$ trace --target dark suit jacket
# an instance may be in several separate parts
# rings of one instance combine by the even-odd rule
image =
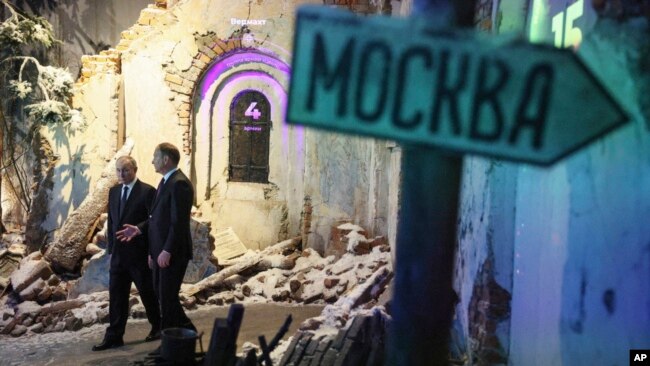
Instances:
[[[111,257],[111,266],[146,265],[147,261],[148,247],[147,235],[136,236],[131,242],[127,243],[120,242],[115,236],[115,232],[122,229],[123,224],[137,224],[147,219],[149,212],[156,190],[151,186],[139,180],[137,180],[132,189],[121,216],[119,214],[119,208],[122,192],[123,185],[119,184],[111,188],[109,192],[108,228],[107,237],[107,250]]]
[[[154,199],[148,220],[138,226],[143,233],[148,233],[149,239],[149,252],[154,262],[162,250],[169,252],[173,261],[178,260],[188,260],[192,258],[192,242],[190,230],[190,218],[194,195],[194,191],[191,181],[178,169],[167,180]]]

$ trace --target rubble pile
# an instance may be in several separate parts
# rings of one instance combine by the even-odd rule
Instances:
[[[83,299],[67,300],[70,287],[72,282],[64,281],[52,271],[50,264],[44,259],[42,253],[37,251],[21,259],[18,268],[10,275],[9,280],[10,287],[5,287],[0,298],[0,334],[19,336],[25,334],[28,330],[34,333],[39,333],[69,330],[78,330],[83,326],[106,320],[108,316],[108,309],[91,317],[87,316],[79,317],[75,315],[73,310],[82,307],[88,302],[97,301],[97,296],[87,296]],[[109,296],[105,295],[106,301]]]
[[[18,268],[10,275],[9,280],[12,287],[11,298],[19,299],[19,301],[37,301],[42,304],[52,301],[59,301],[67,298],[68,290],[68,284],[62,281],[52,270],[48,262],[43,259],[42,253],[37,251],[32,253],[20,260]],[[8,292],[8,288],[5,288],[5,292]]]
[[[9,286],[11,274],[18,268],[20,261],[27,254],[27,248],[24,244],[25,240],[25,234],[18,232],[10,232],[2,234],[0,245],[0,295]]]
[[[383,364],[388,325],[391,319],[389,311],[391,293],[389,285],[393,277],[388,246],[385,238],[366,239],[362,228],[347,222],[332,228],[332,241],[327,252],[330,256],[324,259],[331,262],[320,270],[315,266],[310,271],[326,273],[323,282],[324,292],[346,281],[351,273],[359,274],[358,270],[365,268],[372,270],[365,273],[336,300],[326,306],[320,316],[309,319],[303,322],[296,334],[286,341],[282,341],[269,355],[274,365],[331,365],[335,364],[348,365],[368,365]],[[262,351],[259,346],[247,342],[240,357],[252,351],[259,355]],[[323,301],[327,298],[323,296],[319,301]],[[338,261],[334,258],[341,257]]]
[[[333,303],[326,306],[320,316],[309,319],[302,323],[297,333],[288,340],[280,342],[279,346],[270,354],[273,364],[282,365],[331,365],[335,364],[348,365],[366,365],[383,364],[388,324],[391,318],[388,314],[390,297],[389,284],[393,276],[392,267],[388,265],[379,267],[371,275]],[[244,348],[247,353],[252,348],[259,352],[259,347],[247,343]],[[347,254],[341,258],[344,263]],[[358,255],[357,259],[366,257]]]
[[[106,292],[95,295],[85,295],[84,299],[65,300],[57,301],[42,305],[34,301],[25,301],[13,306],[5,306],[0,312],[0,334],[8,334],[17,337],[27,333],[40,333],[59,332],[67,330],[74,331],[95,323],[108,321],[108,296]]]
[[[383,365],[387,331],[391,319],[383,307],[375,307],[371,309],[364,309],[355,313],[345,327],[335,332],[299,330],[289,341],[285,342],[286,348],[281,352],[272,355],[273,364],[283,366],[303,364],[312,365]]]
[[[255,265],[249,266],[225,279],[215,287],[211,287],[191,296],[193,286],[183,286],[181,293],[182,300],[205,304],[224,305],[239,301],[256,302],[273,301],[308,304],[316,302],[333,303],[356,287],[359,283],[363,283],[377,271],[390,263],[390,254],[388,246],[379,247],[365,255],[357,255],[353,253],[347,253],[338,260],[333,256],[322,258],[316,250],[308,249],[285,256],[279,254],[266,257]],[[257,262],[257,254],[249,252],[239,259],[239,263]],[[295,260],[294,266],[289,264]],[[258,271],[261,267],[266,270]]]
[[[232,303],[277,302],[301,304],[328,303],[322,319],[314,318],[304,325],[304,330],[312,332],[319,327],[326,327],[333,332],[346,326],[354,309],[364,303],[364,308],[376,305],[378,296],[382,293],[392,275],[390,248],[384,239],[366,239],[360,232],[361,228],[348,225],[336,239],[344,243],[342,252],[324,257],[312,249],[300,250],[302,240],[298,237],[275,244],[261,251],[249,251],[239,257],[220,264],[220,270],[193,284],[183,284],[180,296],[183,306],[189,310],[202,306],[228,305]],[[93,324],[108,322],[108,291],[100,291],[89,294],[74,294],[74,287],[84,279],[64,281],[57,276],[39,251],[20,259],[19,268],[12,273],[0,299],[0,334],[17,337],[34,333],[45,333],[79,329]],[[134,287],[130,301],[130,315],[134,318],[145,318],[146,314]],[[95,253],[93,257],[102,256],[103,252],[90,251],[88,255]],[[101,232],[93,245],[101,244]]]

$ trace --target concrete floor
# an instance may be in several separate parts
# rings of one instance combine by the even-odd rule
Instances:
[[[119,348],[98,352],[90,351],[93,345],[101,342],[106,325],[95,325],[76,332],[53,333],[15,338],[0,337],[0,365],[125,365],[133,361],[142,360],[150,352],[160,346],[160,341],[146,343],[142,341],[150,329],[149,323],[141,319],[129,321],[124,338],[125,345]],[[244,342],[258,343],[257,336],[264,335],[268,343],[283,324],[287,315],[291,314],[293,318],[290,330],[283,339],[286,339],[293,335],[300,324],[306,319],[320,315],[323,307],[318,305],[300,306],[288,306],[273,304],[246,304],[243,320],[237,342],[238,352]],[[213,325],[215,318],[226,318],[229,310],[228,306],[199,309],[187,313],[199,331],[204,333],[202,340],[203,349],[207,352]],[[197,343],[197,352],[200,350]]]

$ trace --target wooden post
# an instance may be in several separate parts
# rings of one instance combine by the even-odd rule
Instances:
[[[223,366],[227,365],[234,355],[229,353],[229,351],[226,346],[229,342],[231,332],[226,319],[220,318],[216,318],[214,322],[213,329],[211,335],[208,351],[207,352],[203,364],[207,366]]]
[[[453,313],[454,299],[452,287],[453,261],[455,249],[458,206],[462,164],[462,157],[446,156],[439,152],[422,148],[405,147],[403,151],[402,172],[402,199],[398,229],[396,251],[395,286],[392,303],[392,320],[388,350],[389,365],[447,365],[449,330]]]
[[[392,304],[393,319],[390,330],[388,349],[388,365],[448,365],[448,343],[456,297],[452,289],[453,267],[457,235],[458,210],[462,168],[462,156],[445,155],[440,151],[417,147],[406,146],[403,150],[402,161],[402,194],[396,248],[395,283]],[[473,1],[427,0],[415,0],[414,16],[425,17],[432,24],[454,26],[471,24],[474,11]]]

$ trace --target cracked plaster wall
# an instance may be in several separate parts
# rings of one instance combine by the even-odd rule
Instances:
[[[642,347],[650,341],[650,235],[646,222],[650,214],[650,136],[646,86],[650,77],[647,71],[647,36],[649,29],[647,19],[623,20],[602,19],[589,31],[579,49],[579,55],[621,102],[632,117],[632,121],[548,169],[519,164],[502,163],[474,157],[465,159],[459,231],[459,249],[454,286],[459,295],[454,332],[458,354],[470,356],[472,364],[561,365],[628,364],[628,349]],[[482,310],[498,305],[508,299],[511,315],[494,325],[487,321]],[[486,268],[491,271],[497,285],[512,295],[491,297],[490,286],[482,293],[475,290],[483,285]],[[479,310],[473,305],[477,295],[484,302]],[[517,27],[518,20],[512,20],[503,27]],[[495,335],[498,344],[484,337],[491,333]],[[492,257],[495,261],[492,267],[484,267]],[[588,101],[580,101],[588,108]]]
[[[270,1],[243,4],[237,2],[196,0],[179,3],[156,21],[158,25],[145,37],[133,41],[121,58],[125,85],[126,135],[134,137],[136,142],[133,154],[138,161],[149,162],[156,143],[169,141],[183,148],[181,167],[195,179],[199,209],[206,219],[211,220],[213,232],[231,226],[247,247],[255,249],[301,233],[301,216],[305,194],[314,202],[308,245],[321,250],[327,245],[332,224],[337,220],[350,220],[363,226],[376,236],[388,233],[388,202],[379,198],[388,195],[389,155],[384,143],[314,131],[284,124],[288,77],[263,62],[231,65],[213,80],[205,73],[214,63],[246,50],[241,37],[242,25],[233,24],[232,19],[265,20],[264,24],[248,24],[248,31],[256,40],[253,47],[285,64],[290,64],[294,13],[296,5],[308,2]],[[273,127],[271,131],[269,184],[238,183],[227,181],[229,105],[234,96],[244,89],[261,90],[271,102]],[[150,165],[141,163],[140,178],[155,183],[159,178]],[[179,111],[191,102],[189,125]],[[259,74],[260,78],[238,78],[246,72]],[[198,83],[196,87],[187,81],[195,78]],[[210,157],[207,146],[210,142],[213,149]]]
[[[54,169],[53,180],[53,187],[50,193],[50,202],[48,215],[42,226],[45,231],[51,232],[59,228],[71,212],[78,207],[92,189],[94,185],[100,177],[102,171],[115,152],[117,143],[119,103],[118,99],[120,76],[113,73],[94,76],[87,84],[79,85],[73,100],[73,106],[81,109],[84,116],[89,125],[87,129],[67,136],[58,128],[45,131],[47,137],[51,141],[59,160]]]
[[[192,177],[197,188],[196,202],[205,218],[212,222],[212,233],[231,226],[247,247],[258,249],[299,233],[299,220],[302,201],[300,160],[302,155],[295,147],[295,138],[290,141],[282,141],[282,132],[289,128],[284,125],[283,107],[288,81],[280,76],[274,75],[274,80],[281,85],[280,89],[256,80],[239,81],[229,85],[224,80],[237,73],[229,69],[211,84],[197,87],[181,77],[191,72],[196,80],[202,82],[211,63],[221,60],[237,52],[236,47],[222,43],[228,50],[217,55],[210,51],[211,58],[198,52],[212,33],[215,39],[226,40],[241,29],[241,25],[232,24],[231,19],[263,19],[265,24],[249,25],[250,31],[258,41],[257,47],[265,49],[282,61],[288,62],[292,34],[294,1],[271,1],[252,3],[221,1],[186,1],[171,8],[158,21],[159,25],[147,36],[133,41],[130,48],[123,54],[122,63],[125,86],[126,135],[137,139],[133,155],[138,161],[149,162],[155,146],[162,141],[169,141],[182,149],[181,168]],[[271,97],[273,126],[270,144],[270,184],[237,183],[227,181],[229,107],[233,97],[240,91],[249,88],[261,90]],[[149,163],[142,166],[141,178],[154,183],[160,179]],[[176,112],[179,104],[192,104],[191,119],[186,119]],[[237,71],[264,70],[264,65],[252,63]],[[211,156],[205,146],[211,142],[214,149]],[[298,163],[297,170],[292,171],[286,167]],[[206,176],[210,163],[212,175]],[[214,139],[207,142],[211,131]]]
[[[166,140],[181,148],[181,168],[193,178],[197,188],[196,204],[204,218],[212,222],[212,232],[231,226],[249,248],[260,248],[301,232],[303,206],[307,195],[316,199],[308,237],[309,245],[322,250],[329,240],[330,226],[337,220],[349,220],[364,226],[373,236],[396,232],[396,215],[389,215],[398,209],[398,202],[380,199],[387,196],[394,197],[399,185],[399,154],[391,154],[385,143],[346,137],[332,150],[328,144],[335,135],[286,125],[283,118],[289,79],[268,65],[253,62],[224,72],[206,96],[196,85],[205,79],[207,70],[215,63],[245,49],[241,38],[243,27],[231,19],[262,19],[264,24],[248,24],[247,31],[256,38],[253,47],[285,64],[290,64],[295,8],[300,4],[323,2],[317,1],[268,1],[246,2],[191,0],[168,5],[168,9],[151,6],[142,10],[136,25],[122,32],[122,39],[116,49],[85,59],[75,103],[80,106],[89,122],[89,129],[56,148],[62,159],[56,169],[49,217],[44,226],[48,231],[55,230],[91,190],[103,167],[124,137],[131,137],[136,143],[132,154],[139,163],[138,178],[154,185],[160,178],[150,163],[155,145]],[[271,133],[269,184],[233,183],[227,181],[228,138],[227,127],[229,102],[240,91],[248,88],[262,91],[271,100],[273,128]],[[226,85],[224,80],[236,76],[238,71],[251,71],[269,75],[271,82],[249,79]],[[201,141],[205,139],[206,126],[214,131],[212,156],[208,158]],[[201,111],[213,104],[217,111],[206,120]],[[208,188],[205,171],[207,164],[213,164]],[[340,179],[340,183],[331,184],[332,179]],[[123,95],[123,113],[119,99]],[[313,173],[321,167],[327,171]]]
[[[312,212],[311,227],[309,237],[309,246],[321,251],[328,247],[331,226],[346,220],[366,228],[370,237],[389,234],[389,230],[397,219],[395,211],[389,211],[389,197],[397,195],[399,181],[393,177],[399,177],[399,166],[395,166],[399,160],[391,159],[392,151],[389,144],[384,141],[333,133],[327,133],[315,130],[307,130],[306,150],[305,194],[311,198]],[[390,209],[398,209],[392,205]]]
[[[645,94],[643,88],[650,79],[647,68],[642,67],[650,52],[647,42],[650,25],[646,19],[620,21],[601,19],[582,44],[578,52],[586,63],[619,99],[632,118],[630,123],[594,143],[547,171],[528,167],[520,168],[518,187],[518,209],[516,223],[511,359],[514,364],[546,365],[551,364],[580,365],[596,361],[600,364],[626,364],[628,360],[627,350],[650,342],[650,234],[646,223],[650,215],[650,132],[647,127],[650,111],[640,103]]]

